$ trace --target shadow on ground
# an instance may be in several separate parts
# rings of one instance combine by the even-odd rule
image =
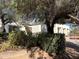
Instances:
[[[79,59],[79,46],[78,45],[71,42],[66,42],[67,51],[68,55],[72,58],[70,59]]]
[[[66,47],[72,48],[76,50],[78,53],[79,51],[79,46],[78,45],[71,42],[66,42]]]

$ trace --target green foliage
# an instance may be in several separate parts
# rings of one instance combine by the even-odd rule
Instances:
[[[6,47],[10,47],[19,46],[29,48],[38,46],[36,47],[38,47],[49,53],[63,54],[65,51],[65,41],[64,34],[52,34],[54,35],[44,33],[38,34],[35,36],[34,36],[31,34],[25,35],[25,33],[21,31],[15,32],[16,31],[11,31],[13,32],[9,33],[8,40],[7,42],[9,42],[5,45],[4,43],[3,50],[5,46]],[[8,45],[7,46],[7,44],[8,44]]]
[[[16,36],[14,31],[10,33],[9,32],[8,40],[2,43],[1,45],[0,52],[13,48],[15,48],[15,45],[14,45],[16,41],[15,38]]]
[[[24,32],[20,31],[16,32],[17,31],[13,31],[11,32],[10,32],[8,36],[8,40],[2,43],[0,48],[0,52],[4,51],[8,49],[12,49],[16,48],[20,46],[25,46],[26,42],[26,37],[25,39],[26,36]]]
[[[52,35],[43,33],[41,34],[36,35],[35,37],[30,34],[29,35],[25,35],[24,32],[20,32],[14,33],[16,32],[11,32],[9,35],[9,42],[12,44],[10,45],[14,44],[20,46],[27,46],[25,47],[30,48],[36,46],[37,46],[43,49],[43,50],[49,52],[47,53],[52,53],[53,52],[57,54],[61,54],[65,52],[65,41],[64,34],[54,34]]]
[[[16,39],[17,37],[15,32],[13,31],[9,33],[8,38],[8,42],[12,45],[14,45],[16,43]]]
[[[13,31],[10,33],[9,32],[8,41],[10,42],[11,46],[12,44],[17,46],[28,47],[26,48],[36,46],[37,40],[38,39],[34,37],[30,34],[26,35],[24,32],[20,31],[17,32]]]
[[[3,35],[1,31],[0,33],[0,37],[4,36]]]
[[[57,54],[63,54],[65,51],[65,39],[64,34],[52,34],[54,35],[46,34],[42,34],[38,36],[38,42],[43,50],[49,53],[53,53],[53,52]]]
[[[79,1],[77,0],[16,0],[17,7],[17,11],[18,9],[19,13],[23,13],[27,15],[27,16],[36,15],[36,13],[39,18],[43,18],[44,21],[45,17],[47,17],[49,21],[50,20],[54,17],[52,16],[57,16],[55,15],[63,13],[67,13],[71,12],[71,13],[75,12],[75,9],[78,5]],[[47,16],[45,14],[46,12]],[[60,11],[59,12],[59,10],[60,10]],[[63,18],[63,17],[62,16],[62,18]]]
[[[64,34],[55,34],[53,40],[52,44],[54,44],[50,46],[53,46],[54,50],[54,53],[59,54],[63,54],[65,51],[65,39]]]
[[[42,33],[43,34],[39,34],[37,38],[38,38],[38,42],[41,48],[45,51],[47,51],[51,38],[52,38],[50,34]]]
[[[25,43],[26,37],[25,39],[26,36],[24,32],[20,31],[16,32],[17,31],[11,31],[13,32],[9,33],[8,40],[11,44],[16,45],[25,45]]]

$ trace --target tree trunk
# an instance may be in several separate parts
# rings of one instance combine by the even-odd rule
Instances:
[[[51,32],[51,29],[50,22],[47,20],[46,19],[47,31],[50,35]]]
[[[52,24],[51,25],[50,18],[52,20],[53,19],[52,15],[51,17],[49,17],[49,13],[50,12],[46,11],[45,16],[46,22],[45,23],[47,26],[47,31],[49,34],[53,34],[54,32],[53,28],[54,29],[55,20],[52,21]]]
[[[47,30],[49,34],[53,34],[54,32],[54,24],[56,23],[56,19],[55,18],[52,22],[52,25],[50,25],[51,23],[47,20],[46,19]]]
[[[70,18],[67,13],[60,13],[60,14],[55,15],[55,17],[53,18],[53,20],[52,20],[51,33],[53,34],[54,33],[54,24],[57,23],[57,20],[61,19],[61,18],[68,19]],[[62,20],[63,22],[64,20]],[[61,20],[60,21],[61,21]],[[61,23],[62,23],[62,22]]]
[[[47,31],[50,35],[51,31],[50,20],[48,16],[49,16],[49,13],[46,9],[45,16],[45,21],[46,19],[45,23],[47,27]]]
[[[56,22],[58,18],[58,17],[55,16],[52,21],[51,29],[51,33],[54,34],[54,25]]]

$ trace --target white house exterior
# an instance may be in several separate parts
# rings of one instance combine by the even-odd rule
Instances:
[[[36,33],[47,32],[47,28],[46,24],[38,24],[34,25],[35,24],[31,25],[27,25],[27,26],[32,33]],[[63,33],[67,35],[70,33],[70,30],[68,26],[66,25],[59,24],[55,24],[54,27],[54,33]],[[10,24],[12,26],[19,26],[21,28],[18,28],[22,31],[26,32],[27,35],[27,31],[25,26],[18,23],[17,24],[14,22],[11,23],[8,23],[4,26],[6,30],[6,33],[9,33],[9,28]],[[1,19],[0,21],[0,32],[2,32],[3,31]]]
[[[33,34],[34,33],[47,32],[47,28],[46,24],[40,24],[36,25],[28,25],[29,32],[30,30]],[[60,24],[55,24],[54,27],[54,33],[61,33],[67,35],[71,32],[70,31],[69,26]]]
[[[63,33],[61,34],[65,33],[63,34],[68,35],[70,33],[70,29],[69,26],[68,26],[64,24],[55,24],[54,27],[54,33]]]
[[[38,25],[34,25],[28,26],[29,30],[33,33],[40,33],[41,31],[41,25],[40,24]]]

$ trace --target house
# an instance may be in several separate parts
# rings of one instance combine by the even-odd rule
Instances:
[[[54,27],[54,33],[61,33],[67,35],[70,33],[70,27],[65,24],[55,24]]]
[[[34,25],[28,25],[26,29],[27,32],[30,32],[35,34],[36,33],[47,32],[47,28],[46,24],[38,24]],[[61,33],[67,35],[70,33],[70,29],[69,26],[68,26],[64,24],[55,24],[54,27],[54,33]]]
[[[36,33],[47,32],[47,28],[46,24],[38,23],[31,22],[28,26],[26,23],[26,26],[25,26],[17,22],[16,23],[15,22],[9,23],[8,23],[4,26],[7,34],[8,33],[11,31],[12,27],[14,28],[15,27],[19,27],[19,30],[24,31],[27,35],[27,32]],[[69,34],[70,30],[68,26],[66,25],[59,24],[55,24],[54,27],[54,33],[63,33],[67,35]],[[3,30],[1,20],[0,21],[0,31],[2,31]],[[33,21],[34,21],[34,20],[33,19]],[[33,23],[33,24],[32,25],[32,23]]]
[[[41,24],[37,24],[39,25],[29,25],[27,30],[26,28],[27,32],[35,33],[34,34],[42,32],[41,31]]]

